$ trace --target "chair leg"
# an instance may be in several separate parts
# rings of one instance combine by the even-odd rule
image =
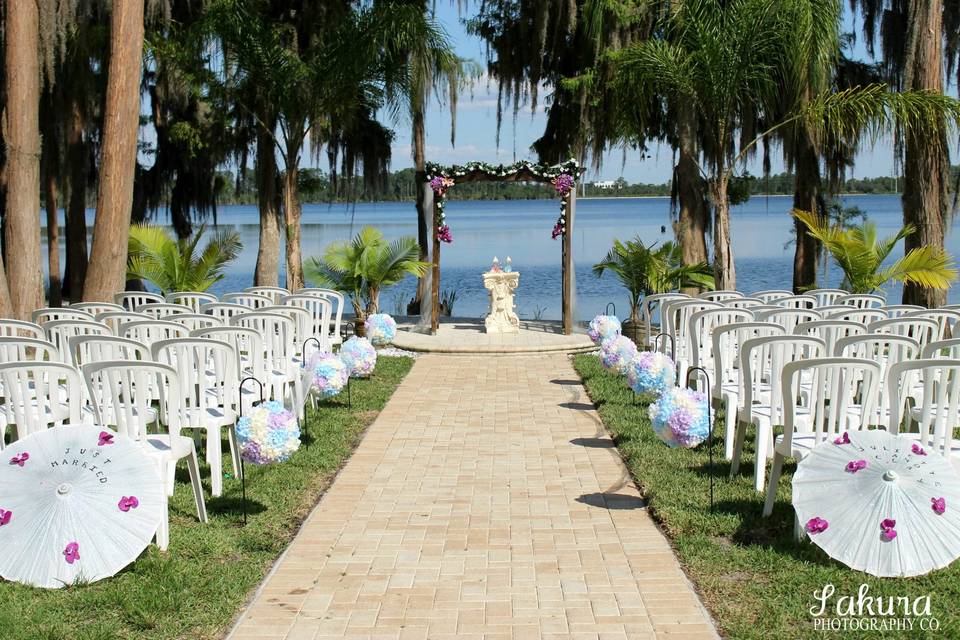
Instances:
[[[240,452],[236,437],[235,425],[228,425],[226,428],[231,457],[231,462],[234,476],[239,477],[241,468],[240,459]]]
[[[162,493],[161,521],[158,526],[155,537],[157,546],[160,550],[166,550],[169,545],[169,507],[166,492]],[[165,477],[167,471],[165,467],[170,467],[175,466],[171,463],[158,463],[158,471],[161,477]]]
[[[784,460],[784,456],[779,453],[775,453],[771,471],[770,482],[768,487],[762,515],[766,517],[771,515],[776,499],[776,494]]]
[[[797,542],[802,542],[806,534],[805,530],[799,519],[798,515],[795,512],[794,517],[794,537]]]
[[[187,458],[188,468],[193,490],[199,522],[206,523],[208,522],[198,463],[196,449],[194,448]]]
[[[762,427],[758,425],[756,432],[756,443],[755,447],[756,451],[755,464],[755,490],[758,492],[763,492],[765,486],[766,474],[766,467],[771,437],[766,427]]]
[[[739,472],[740,460],[743,448],[747,427],[747,423],[742,421],[741,422],[737,416],[736,421],[735,433],[730,474],[732,480]]]
[[[222,448],[219,428],[207,430],[207,455],[208,461],[211,471],[211,493],[213,497],[218,497],[222,495],[223,476],[222,467]]]
[[[173,496],[175,488],[175,475],[176,469],[174,464],[169,464],[171,465],[167,465],[166,472],[166,486],[167,496]]]
[[[736,406],[731,406],[730,398],[723,398],[721,402],[725,408],[725,417],[724,454],[726,460],[731,460],[733,455],[734,443],[736,435]]]

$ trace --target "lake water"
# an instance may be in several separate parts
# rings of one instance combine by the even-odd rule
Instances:
[[[447,201],[447,221],[452,230],[454,243],[442,246],[441,291],[456,290],[455,316],[480,317],[489,305],[479,274],[488,268],[493,257],[512,258],[514,270],[521,273],[516,302],[519,315],[524,318],[560,319],[561,241],[549,237],[559,211],[556,200],[527,200],[523,201]],[[665,198],[578,199],[573,241],[577,296],[577,316],[586,321],[602,311],[612,301],[621,317],[627,312],[627,295],[614,276],[594,277],[590,267],[604,257],[614,238],[628,239],[638,235],[647,244],[672,238],[669,200]],[[750,291],[773,288],[791,288],[793,247],[784,247],[791,237],[790,196],[755,197],[732,210],[732,235],[739,290]],[[388,238],[416,234],[416,215],[413,203],[376,203],[304,205],[303,210],[303,250],[305,258],[321,255],[328,242],[350,239],[364,225],[378,226]],[[238,260],[229,266],[226,277],[213,288],[215,292],[237,291],[252,284],[258,239],[258,214],[255,206],[234,205],[219,208],[218,224],[238,229],[245,247]],[[899,195],[845,196],[845,205],[861,207],[884,235],[897,231],[902,217]],[[381,310],[398,314],[413,294],[416,280],[410,278],[381,294]],[[946,245],[951,254],[960,256],[960,234],[951,229]],[[832,265],[827,286],[836,286],[842,274]],[[895,285],[887,291],[888,300],[900,302],[900,287]],[[960,292],[956,286],[950,291],[950,302],[960,302]],[[902,256],[902,243],[893,253]]]

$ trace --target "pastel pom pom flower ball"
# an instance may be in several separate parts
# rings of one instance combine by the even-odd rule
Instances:
[[[244,460],[253,464],[262,465],[285,461],[300,447],[300,432],[295,416],[278,401],[269,401],[253,408],[249,415],[240,418],[236,426],[237,442]]]
[[[617,372],[622,374],[626,373],[628,365],[638,354],[636,345],[628,338],[619,334],[601,343],[601,353],[600,355],[601,363],[606,369]]]
[[[676,375],[674,363],[670,357],[663,353],[651,351],[642,351],[629,362],[626,369],[626,375],[628,384],[633,391],[638,394],[649,393],[660,395],[666,389],[674,384]]]
[[[376,351],[371,341],[366,338],[355,336],[344,342],[338,354],[347,369],[350,377],[358,378],[367,377],[373,373],[376,364],[377,356]]]
[[[693,448],[706,440],[709,434],[709,415],[706,395],[702,392],[680,387],[672,387],[665,390],[656,402],[650,405],[648,410],[653,428],[657,436],[670,447]]]
[[[320,399],[326,399],[337,395],[344,389],[348,381],[349,369],[340,358],[330,352],[316,351],[310,358],[305,369],[306,384],[308,385],[309,392]]]
[[[366,336],[374,346],[385,346],[391,343],[396,335],[397,326],[395,321],[390,315],[379,313],[368,316],[365,322]]]
[[[607,340],[620,334],[622,330],[621,322],[615,316],[603,315],[598,315],[589,323],[588,334],[593,343],[598,345]]]

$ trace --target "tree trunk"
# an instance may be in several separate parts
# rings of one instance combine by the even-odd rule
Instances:
[[[67,155],[69,183],[69,201],[65,208],[66,288],[70,301],[78,301],[82,299],[84,281],[86,276],[88,256],[86,216],[86,200],[89,160],[88,156],[89,150],[84,140],[84,121],[79,96],[73,96],[70,115],[66,130]]]
[[[277,189],[277,169],[274,143],[271,132],[259,127],[257,137],[256,178],[258,194],[258,203],[260,226],[258,252],[254,280],[255,286],[279,286],[280,216]],[[268,126],[275,127],[275,119],[267,118],[263,120]]]
[[[6,2],[5,39],[6,104],[3,122],[3,131],[6,148],[6,168],[5,242],[10,259],[7,265],[8,284],[5,278],[0,297],[5,308],[8,299],[13,316],[28,320],[32,311],[42,306],[42,286],[40,220],[40,150],[39,113],[40,85],[39,50],[39,14],[37,2]]]
[[[421,182],[425,176],[425,130],[424,115],[422,105],[414,109],[412,134],[417,220],[419,251],[419,260],[426,263],[429,259],[428,214],[425,208],[424,193],[421,187]],[[425,289],[426,281],[425,277],[419,277],[414,302],[408,313],[415,314],[420,313],[421,302],[428,293]]]
[[[47,150],[44,162],[44,191],[47,229],[48,265],[49,284],[48,297],[50,306],[59,308],[62,304],[59,241],[59,223],[57,214],[58,192],[56,178],[56,146],[45,139],[44,144]]]
[[[736,273],[731,244],[730,227],[730,216],[728,196],[728,187],[729,177],[721,176],[713,181],[711,186],[714,208],[714,222],[713,226],[714,246],[714,264],[715,286],[716,290],[736,290]]]
[[[286,287],[292,292],[303,287],[303,274],[301,238],[301,211],[298,188],[298,159],[294,156],[287,159],[283,188],[284,208],[286,231]]]
[[[810,212],[819,216],[824,213],[819,210],[818,201],[821,184],[820,170],[818,156],[808,137],[801,132],[798,141],[798,146],[795,163],[795,187],[793,205],[794,209]],[[819,242],[807,233],[807,228],[802,222],[794,218],[795,234],[795,251],[793,271],[793,291],[798,294],[816,286],[817,272],[817,261],[819,253]]]
[[[681,109],[678,115],[678,162],[674,170],[674,182],[679,209],[675,232],[677,240],[681,247],[683,263],[687,265],[707,263],[709,259],[706,240],[709,213],[705,195],[705,184],[700,174],[696,160],[699,154],[694,130],[696,126],[695,115],[690,109]],[[691,291],[697,292],[698,288]]]
[[[139,95],[144,29],[144,0],[114,0],[111,21],[110,57],[105,105],[97,208],[90,262],[85,281],[83,299],[89,301],[112,301],[113,295],[124,288],[137,150],[140,100]]]
[[[905,134],[904,188],[902,196],[904,223],[916,226],[917,232],[905,238],[904,251],[922,247],[944,248],[944,221],[947,204],[946,190],[949,173],[949,157],[944,123],[941,118],[935,131],[926,130],[915,135]],[[943,93],[943,64],[941,47],[943,0],[913,0],[907,4],[907,21],[906,56],[904,89]],[[935,307],[945,304],[947,290],[930,290],[907,284],[903,291],[903,303]]]

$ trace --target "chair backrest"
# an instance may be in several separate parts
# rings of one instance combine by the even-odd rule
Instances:
[[[742,322],[752,322],[754,318],[752,311],[744,309],[735,309],[726,307],[701,310],[692,314],[688,323],[688,339],[690,360],[689,365],[703,367],[709,371],[713,364],[713,345],[712,334],[716,327]]]
[[[804,294],[812,296],[817,299],[817,307],[821,307],[835,304],[837,299],[844,296],[849,295],[847,291],[840,289],[819,288],[808,291]]]
[[[890,318],[873,322],[868,325],[868,332],[873,333],[886,333],[909,337],[915,340],[922,346],[938,339],[940,327],[937,321],[931,318],[903,316],[898,318]]]
[[[791,446],[794,433],[801,432],[814,435],[815,444],[834,438],[840,433],[850,430],[860,430],[868,427],[878,402],[881,377],[880,364],[866,359],[834,357],[821,357],[805,360],[789,362],[783,367],[781,378],[781,397],[784,403],[784,442],[787,447]],[[809,421],[804,421],[802,430],[796,420],[797,410],[803,406],[809,412]],[[801,393],[801,382],[807,383],[806,398]],[[855,405],[860,410],[850,411]]]
[[[148,361],[152,360],[149,349],[146,345],[132,339],[113,336],[82,335],[69,337],[68,341],[69,349],[74,363],[79,367],[89,363],[110,360],[127,360],[131,361],[144,360]]]
[[[292,294],[288,289],[282,287],[262,286],[254,286],[252,287],[245,288],[243,292],[268,297],[273,301],[272,304],[280,304],[281,299],[285,296]]]
[[[193,313],[191,307],[184,305],[164,302],[162,303],[150,303],[139,306],[136,311],[156,319],[165,319],[169,316],[177,314],[186,314]]]
[[[0,363],[35,362],[61,362],[62,358],[58,349],[52,342],[42,339],[19,337],[0,337]]]
[[[751,321],[716,326],[713,330],[711,338],[714,370],[713,391],[718,397],[721,393],[723,385],[727,385],[738,382],[740,373],[739,358],[739,348],[742,343],[751,338],[787,335],[783,326],[770,323]]]
[[[8,422],[16,425],[18,439],[52,426],[80,423],[84,396],[79,373],[72,365],[58,362],[31,362],[0,363],[0,379],[2,383]]]
[[[898,318],[915,311],[923,311],[924,307],[918,305],[902,304],[897,304],[893,305],[888,305],[879,308],[886,313],[888,318]]]
[[[891,364],[907,360],[915,360],[921,356],[921,347],[916,340],[906,336],[883,333],[868,333],[857,336],[852,336],[839,340],[834,348],[834,355],[840,357],[850,357],[870,360],[877,363],[881,369],[881,378],[880,399],[877,409],[880,413],[879,418],[888,407],[890,393],[897,393],[896,389],[890,390],[885,383],[885,376]],[[905,380],[912,386],[914,380]],[[884,424],[878,418],[877,424]]]
[[[258,311],[266,313],[276,313],[287,316],[294,320],[296,327],[295,339],[298,350],[301,350],[305,340],[312,337],[316,337],[325,347],[329,341],[328,335],[322,334],[314,336],[314,318],[312,312],[303,307],[291,304],[282,304],[280,305],[273,305],[262,308]],[[322,300],[318,298],[311,298],[314,300]]]
[[[80,302],[71,304],[69,308],[84,311],[93,315],[94,316],[98,316],[99,314],[124,310],[123,306],[118,304],[105,302]]]
[[[694,298],[689,300],[681,300],[668,302],[666,308],[666,324],[669,328],[669,334],[673,339],[673,345],[675,350],[674,359],[677,360],[681,359],[688,360],[690,356],[687,342],[690,317],[695,313],[708,309],[725,309],[721,303]]]
[[[910,312],[903,317],[908,318],[921,317],[935,320],[939,326],[939,335],[934,339],[941,340],[948,339],[956,336],[955,326],[960,318],[960,310],[948,309],[924,309],[920,311]]]
[[[732,299],[744,297],[744,294],[738,291],[732,290],[716,290],[714,291],[706,291],[701,293],[696,297],[701,299],[720,302]]]
[[[835,345],[839,339],[854,335],[861,335],[867,333],[867,329],[864,325],[850,321],[838,320],[818,320],[809,322],[802,322],[795,326],[792,333],[796,335],[810,335],[821,338],[825,342],[827,355],[833,355]]]
[[[838,310],[825,315],[825,319],[840,320],[846,320],[860,323],[868,326],[872,323],[881,320],[887,319],[886,315],[882,310],[878,309],[860,308],[852,307],[849,311]]]
[[[166,302],[189,307],[193,313],[200,313],[200,307],[205,304],[218,302],[218,298],[214,294],[203,292],[175,292],[166,295]]]
[[[85,321],[94,321],[94,315],[86,311],[69,307],[49,307],[38,309],[32,312],[32,322],[42,326],[49,322],[62,320]]]
[[[746,309],[752,309],[759,306],[765,306],[764,302],[758,298],[748,297],[741,297],[737,298],[732,298],[720,301],[722,305],[729,308]]]
[[[190,333],[191,337],[208,338],[227,342],[233,345],[238,355],[238,364],[240,377],[252,376],[262,381],[266,380],[267,372],[264,356],[263,338],[257,330],[238,326],[226,326],[195,330]]]
[[[218,302],[201,305],[200,313],[212,315],[214,317],[220,319],[223,323],[228,324],[230,319],[237,315],[250,312],[251,308],[244,305],[233,303]]]
[[[180,396],[180,381],[177,371],[169,365],[153,362],[120,360],[86,363],[82,368],[96,421],[100,424],[112,426],[122,435],[138,440],[144,439],[148,433],[147,417],[151,415],[154,401],[159,401],[159,421],[166,426],[169,433],[178,434],[185,409]]]
[[[181,399],[187,409],[198,409],[217,408],[228,409],[237,407],[239,402],[238,392],[239,376],[237,351],[232,343],[205,337],[192,337],[159,341],[152,345],[151,350],[155,361],[170,365],[178,371]]]
[[[210,314],[196,313],[182,314],[176,314],[166,317],[168,321],[183,325],[191,331],[200,329],[224,326],[225,321]]]
[[[788,333],[792,333],[798,324],[806,322],[810,322],[822,319],[820,312],[815,310],[807,309],[777,308],[779,309],[766,311],[754,311],[755,318],[759,321],[771,322],[782,326],[786,329]]]
[[[274,305],[273,298],[267,296],[248,293],[229,293],[221,296],[221,303],[232,303],[242,305],[248,307],[248,309],[257,310],[263,307]]]
[[[763,300],[765,303],[770,304],[775,302],[780,299],[793,296],[794,292],[787,290],[763,290],[749,294],[749,297],[757,298]]]
[[[297,291],[295,295],[305,295],[324,298],[332,304],[331,313],[334,319],[332,330],[332,335],[340,335],[342,323],[342,317],[345,306],[345,298],[343,293],[335,290],[319,288],[305,288]]]
[[[105,324],[110,327],[115,334],[119,334],[119,329],[122,324],[142,320],[152,320],[151,316],[131,311],[112,311],[101,313],[96,316],[96,320]]]
[[[147,292],[128,291],[119,293],[114,296],[114,302],[122,306],[129,311],[136,311],[138,307],[146,304],[155,303],[161,303],[165,302],[164,297],[159,294]]]
[[[791,309],[813,309],[817,307],[818,302],[816,297],[809,295],[794,295],[788,297],[780,298],[774,301],[774,305]]]
[[[783,413],[782,388],[780,381],[783,367],[788,363],[803,359],[818,358],[825,357],[825,344],[821,339],[810,336],[782,335],[747,339],[740,344],[740,406],[749,409],[753,406],[755,398],[759,401],[764,395],[764,391],[768,391],[768,397],[763,404],[769,407],[772,425],[783,424]]]
[[[933,341],[921,346],[921,353],[919,357],[926,359],[937,358],[960,359],[960,338],[952,338],[945,340]]]
[[[3,318],[0,321],[0,336],[7,337],[25,337],[44,340],[46,339],[46,335],[40,325],[32,322],[23,321],[15,319]]]
[[[261,335],[264,357],[264,364],[269,370],[284,373],[288,371],[297,347],[296,342],[296,323],[291,317],[275,313],[252,312],[240,315],[230,318],[230,325],[255,330]]]
[[[664,325],[664,305],[672,301],[685,300],[692,300],[691,296],[681,293],[664,293],[662,294],[652,294],[645,297],[642,302],[641,307],[641,312],[645,326],[645,335],[649,338],[654,337],[652,333],[652,318],[659,310],[660,314],[660,318],[659,333],[667,333],[667,329]]]
[[[155,342],[179,337],[184,338],[189,337],[189,329],[181,324],[163,320],[145,320],[126,323],[121,325],[118,332],[121,336],[135,340],[149,347]]]
[[[57,320],[46,323],[44,327],[48,340],[55,345],[63,361],[69,364],[74,363],[68,341],[70,337],[84,335],[113,336],[113,331],[105,323],[94,321]]]
[[[960,420],[960,359],[934,358],[892,363],[889,368],[886,383],[889,390],[898,389],[899,393],[889,393],[889,419],[888,430],[892,433],[898,433],[905,414],[906,401],[905,397],[913,392],[912,386],[904,383],[904,377],[913,375],[922,387],[922,399],[919,405],[918,429],[921,446],[932,448],[949,460],[952,452],[960,443],[955,442],[954,431]]]
[[[882,295],[868,294],[851,294],[839,297],[835,300],[835,304],[851,306],[861,309],[875,309],[883,307],[886,303],[885,299]]]
[[[301,343],[309,337],[315,337],[320,341],[322,350],[330,350],[332,304],[330,299],[326,297],[304,294],[283,297],[282,304],[286,306],[296,307],[307,311],[309,318],[308,324],[302,328],[304,332],[299,339]]]

